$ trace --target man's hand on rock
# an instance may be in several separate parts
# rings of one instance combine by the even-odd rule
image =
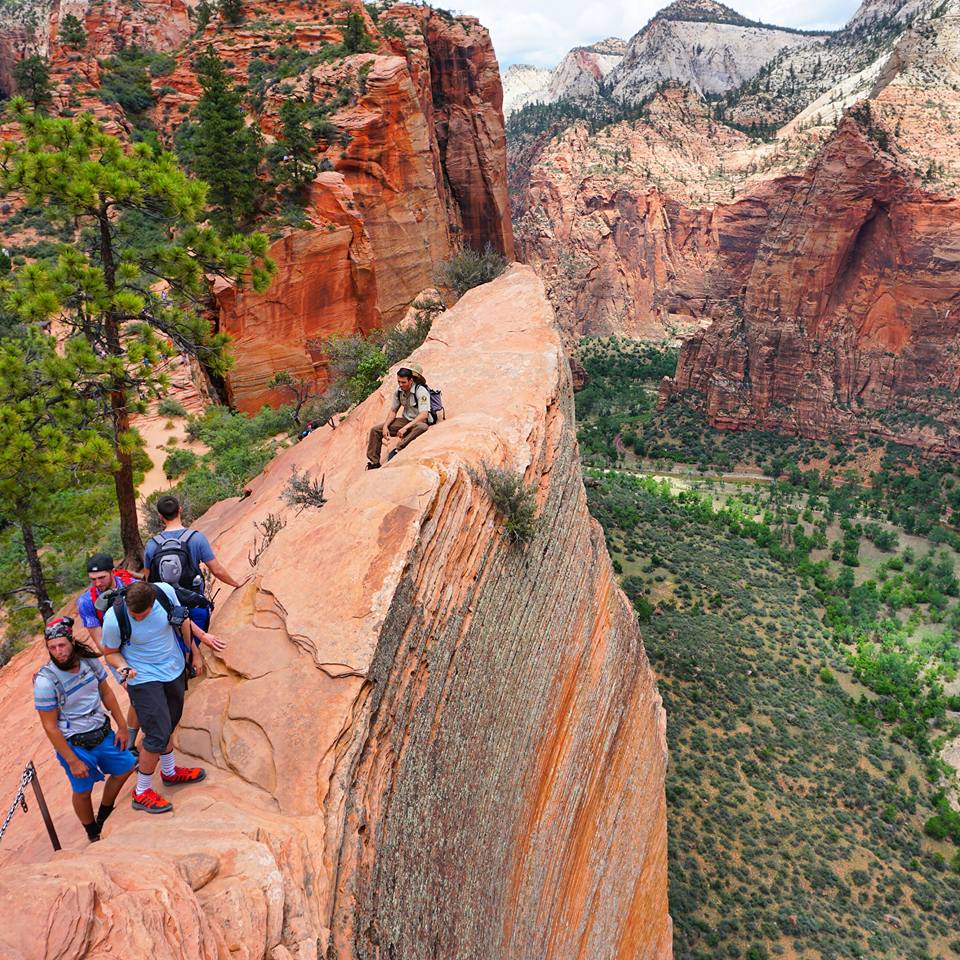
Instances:
[[[225,649],[228,642],[210,633],[205,633],[201,639],[201,642],[205,644],[213,650],[219,652]]]

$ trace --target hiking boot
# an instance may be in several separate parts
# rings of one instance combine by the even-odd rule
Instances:
[[[143,810],[151,814],[160,814],[173,811],[173,805],[168,801],[152,789],[148,789],[140,794],[132,793],[132,805],[133,809]]]
[[[169,777],[161,772],[161,778],[163,783],[167,785],[176,785],[196,783],[205,779],[206,774],[204,768],[187,768],[176,766],[174,776]]]
[[[372,470],[379,469],[381,465],[379,462],[375,463],[370,461],[368,461],[366,465],[366,470]]]
[[[387,461],[389,462],[400,452],[398,448],[394,448],[396,449],[391,450],[387,457]]]

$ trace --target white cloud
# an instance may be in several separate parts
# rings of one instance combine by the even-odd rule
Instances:
[[[529,63],[537,66],[554,67],[571,48],[613,36],[629,39],[666,3],[661,0],[619,0],[608,2],[593,0],[479,0],[453,0],[456,11],[476,16],[490,30],[502,70],[514,63]],[[852,16],[859,4],[857,0],[810,0],[802,5],[793,0],[743,0],[729,5],[751,19],[792,27],[831,28],[841,25]]]

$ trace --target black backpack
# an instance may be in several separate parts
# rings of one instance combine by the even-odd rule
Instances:
[[[189,542],[195,531],[186,529],[177,537],[166,537],[162,534],[155,535],[151,540],[156,546],[150,565],[149,582],[162,583],[191,590],[197,586],[198,581],[202,584],[202,574],[195,565],[189,550]]]

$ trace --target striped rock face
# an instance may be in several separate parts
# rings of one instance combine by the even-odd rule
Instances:
[[[3,845],[0,908],[12,920],[0,930],[0,955],[21,958],[145,954],[166,958],[364,958],[666,960],[672,956],[666,873],[665,716],[632,611],[614,581],[601,530],[588,514],[578,461],[569,371],[542,284],[528,267],[514,266],[496,282],[472,291],[437,321],[427,342],[411,357],[443,393],[449,415],[378,471],[364,471],[367,432],[382,421],[393,391],[392,378],[335,430],[321,429],[274,459],[243,500],[220,503],[199,522],[228,569],[249,569],[256,523],[275,513],[287,523],[258,559],[249,582],[218,603],[215,628],[230,644],[189,692],[178,748],[208,768],[207,781],[176,793],[174,815],[150,818],[119,805],[102,842],[85,850],[67,813],[65,783],[38,731],[24,686],[43,653],[37,648],[18,655],[0,678],[0,706],[37,758],[71,853],[49,860],[35,815],[22,818]],[[507,541],[503,520],[477,476],[484,464],[520,472],[536,496],[540,524],[523,548]],[[281,497],[294,468],[325,479],[325,506],[296,512]],[[18,775],[9,751],[0,774],[4,786]]]

